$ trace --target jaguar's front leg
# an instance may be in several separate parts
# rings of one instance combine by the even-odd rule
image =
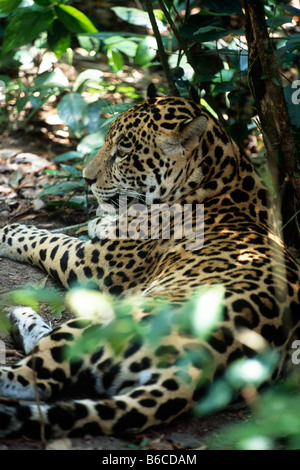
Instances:
[[[27,262],[41,268],[51,275],[55,280],[59,282],[65,287],[69,287],[77,283],[85,284],[91,282],[101,288],[101,280],[106,271],[103,265],[100,270],[101,263],[99,250],[94,247],[92,242],[84,242],[73,237],[61,234],[53,234],[46,230],[42,230],[35,227],[18,224],[13,224],[7,226],[0,230],[0,256],[23,262]],[[90,260],[90,267],[87,267]]]
[[[20,306],[14,308],[8,316],[12,327],[11,329],[11,333],[15,341],[22,350],[27,354],[31,351],[41,338],[52,332],[52,327],[47,323],[43,319],[39,314],[29,307]]]

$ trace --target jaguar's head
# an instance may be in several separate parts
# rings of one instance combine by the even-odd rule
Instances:
[[[165,97],[157,96],[155,90],[150,85],[146,100],[124,112],[111,124],[104,144],[96,156],[87,164],[83,174],[100,204],[105,203],[116,203],[120,196],[126,196],[130,201],[138,200],[147,205],[156,202],[162,202],[174,199],[173,195],[187,182],[194,168],[192,161],[196,159],[200,141],[207,124],[207,116],[202,113],[202,107],[187,99],[174,97]]]

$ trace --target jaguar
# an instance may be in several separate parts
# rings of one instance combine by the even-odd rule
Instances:
[[[0,233],[0,256],[38,266],[68,289],[77,286],[87,286],[91,296],[95,286],[108,301],[100,304],[98,315],[72,318],[62,325],[53,329],[36,313],[25,307],[16,307],[10,315],[15,333],[27,355],[14,365],[0,367],[0,436],[13,437],[20,436],[39,437],[42,429],[46,437],[138,433],[152,426],[165,425],[184,413],[189,412],[209,394],[215,382],[235,360],[254,358],[260,348],[276,352],[276,363],[265,382],[277,380],[291,367],[292,342],[300,337],[300,315],[299,266],[289,253],[279,235],[268,190],[252,164],[213,115],[203,106],[187,98],[160,96],[151,84],[145,100],[124,112],[111,123],[104,144],[96,156],[86,164],[83,174],[104,213],[89,223],[89,238],[86,242],[78,238],[16,223],[4,227]],[[217,304],[219,316],[208,334],[203,334],[192,326],[214,315],[213,304]],[[119,305],[128,299],[126,314],[133,327],[121,335],[124,323],[112,299]],[[76,343],[92,337],[94,341],[71,359],[68,354]],[[166,211],[152,213],[152,208],[171,208],[169,221],[163,218]],[[117,348],[110,341],[115,331],[119,332]],[[168,316],[157,305],[167,306]],[[178,236],[180,224],[186,228]],[[178,217],[181,208],[184,220]],[[169,226],[169,236],[163,235]]]

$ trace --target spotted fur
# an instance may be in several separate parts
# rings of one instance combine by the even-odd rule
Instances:
[[[103,292],[115,297],[136,295],[140,298],[166,297],[174,307],[174,315],[180,315],[180,310],[199,288],[221,286],[224,291],[222,320],[206,340],[193,336],[191,330],[169,323],[158,335],[156,344],[145,336],[132,333],[116,353],[104,339],[92,350],[71,363],[62,353],[77,338],[83,338],[93,332],[101,336],[101,314],[98,324],[87,320],[71,320],[64,325],[46,334],[37,325],[36,319],[28,326],[19,314],[14,317],[25,332],[33,330],[32,338],[40,338],[27,357],[14,366],[0,368],[0,396],[33,401],[37,390],[41,403],[16,403],[0,406],[0,436],[39,436],[42,423],[46,436],[139,432],[151,426],[169,422],[180,414],[189,410],[208,393],[210,384],[234,359],[253,356],[253,350],[241,340],[242,328],[257,332],[267,344],[279,352],[279,360],[271,378],[278,378],[290,363],[291,342],[299,336],[300,321],[299,296],[299,269],[277,235],[267,189],[246,157],[242,154],[220,124],[201,106],[183,98],[154,96],[153,90],[146,100],[125,112],[111,124],[105,143],[95,158],[85,167],[84,174],[100,204],[116,202],[119,196],[127,196],[131,202],[137,200],[150,207],[154,204],[187,205],[192,208],[189,224],[195,222],[197,206],[204,204],[204,240],[200,236],[200,245],[187,250],[187,242],[194,243],[197,237],[176,238],[173,218],[170,239],[161,237],[164,222],[160,221],[155,238],[150,238],[148,214],[140,218],[140,228],[143,238],[121,237],[123,226],[110,220],[92,222],[90,226],[91,240],[85,241],[19,224],[8,225],[0,233],[0,255],[39,266],[66,287],[79,283],[93,283]],[[141,313],[133,308],[132,315],[136,322],[157,325],[155,311]],[[200,357],[205,357],[212,366],[206,372]],[[72,400],[62,397],[65,392],[75,395]],[[76,399],[75,390],[81,392]]]

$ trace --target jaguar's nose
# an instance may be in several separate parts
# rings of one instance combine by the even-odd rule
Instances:
[[[91,185],[93,184],[97,181],[96,179],[92,179],[84,177],[85,180],[89,186],[93,186]]]

